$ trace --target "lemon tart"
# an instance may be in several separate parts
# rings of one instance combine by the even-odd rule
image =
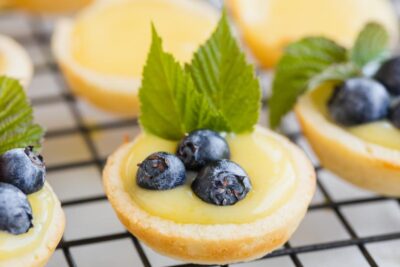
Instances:
[[[7,75],[15,78],[19,80],[25,88],[27,88],[31,80],[33,72],[33,68],[31,60],[29,56],[22,46],[9,37],[0,34],[0,75]]]
[[[398,38],[398,23],[394,8],[388,0],[368,0],[368,4],[363,0],[301,0],[297,1],[285,0],[227,0],[226,2],[241,33],[245,42],[263,67],[273,68],[280,58],[286,45],[306,36],[322,36],[330,38],[347,47],[353,43],[357,34],[367,22],[372,21],[380,23],[386,27],[390,33],[392,46],[394,46]]]
[[[186,0],[110,0],[108,1],[99,1],[81,11],[74,19],[65,19],[59,22],[55,30],[52,42],[53,51],[62,70],[72,90],[98,107],[113,112],[132,115],[137,115],[139,110],[137,92],[141,82],[141,73],[148,51],[151,30],[150,22],[159,27],[160,33],[164,37],[167,50],[172,53],[182,62],[189,62],[195,48],[206,39],[215,25],[218,18],[218,14],[214,7],[204,1]]]
[[[304,216],[315,189],[315,175],[313,167],[302,151],[283,137],[257,125],[261,96],[261,91],[252,66],[248,65],[232,34],[225,13],[206,43],[197,50],[191,63],[183,67],[172,56],[163,50],[161,38],[153,27],[152,45],[143,72],[143,80],[139,93],[141,108],[140,120],[142,131],[133,141],[122,146],[108,158],[103,174],[103,182],[107,196],[121,221],[130,232],[155,250],[168,256],[189,262],[204,264],[226,264],[258,258],[283,245],[290,237]]]
[[[295,111],[304,132],[304,133],[318,156],[323,166],[337,173],[343,178],[352,183],[363,188],[385,195],[399,197],[400,195],[400,148],[399,144],[400,136],[400,130],[395,128],[392,124],[387,121],[383,120],[353,127],[344,128],[338,125],[330,119],[326,108],[326,104],[330,95],[332,94],[332,86],[326,85],[300,98],[296,106]]]
[[[399,118],[395,113],[400,86],[395,73],[399,71],[400,58],[396,57],[381,63],[389,54],[389,36],[384,27],[375,23],[369,23],[362,30],[352,48],[346,49],[325,38],[309,37],[291,44],[280,61],[273,84],[273,94],[270,101],[272,126],[277,126],[281,117],[293,107],[305,135],[319,158],[322,166],[338,174],[338,176],[360,187],[388,196],[400,197],[400,139]],[[287,68],[289,62],[293,68]],[[307,62],[307,67],[302,63]]]
[[[30,229],[26,234],[14,235],[0,231],[0,267],[41,267],[45,265],[55,250],[63,234],[65,225],[65,218],[59,201],[50,186],[47,183],[41,190],[27,197],[32,208],[33,222],[34,227]]]
[[[60,0],[56,1],[48,0],[9,0],[11,6],[15,7],[22,10],[38,14],[52,14],[67,13],[75,11],[87,5],[93,1],[91,0]]]
[[[65,220],[61,205],[50,185],[46,183],[46,167],[42,156],[37,153],[45,131],[33,121],[33,111],[23,89],[18,80],[4,76],[0,76],[0,106],[3,112],[0,124],[2,131],[0,135],[0,267],[40,267],[44,266],[56,248],[63,235],[65,224]]]
[[[227,138],[232,150],[232,159],[241,165],[249,174],[252,180],[253,190],[245,199],[234,206],[226,207],[214,206],[203,202],[192,193],[188,184],[170,191],[154,192],[142,189],[134,183],[134,175],[137,169],[136,164],[142,161],[151,152],[160,151],[175,152],[177,143],[146,134],[141,134],[131,143],[123,145],[109,158],[103,176],[106,193],[119,218],[131,233],[162,254],[186,261],[207,264],[222,264],[249,260],[261,257],[284,244],[298,226],[306,211],[315,189],[315,176],[313,168],[309,161],[300,150],[284,138],[258,126],[253,133]]]

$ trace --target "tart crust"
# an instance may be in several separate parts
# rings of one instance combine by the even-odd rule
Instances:
[[[141,84],[141,78],[115,75],[109,74],[102,74],[79,64],[72,56],[73,31],[76,20],[69,18],[59,19],[52,38],[52,50],[63,73],[72,91],[76,94],[86,99],[97,107],[104,110],[120,114],[137,116],[140,108],[138,97],[138,90]],[[90,5],[79,12],[78,17],[90,16],[110,6],[120,3],[132,1],[133,0],[100,0]],[[218,16],[218,11],[210,4],[202,1],[190,0],[173,0],[179,5],[187,5],[203,12],[208,15],[213,14],[217,20]]]
[[[353,184],[358,186],[384,195],[398,197],[400,196],[400,151],[367,142],[351,134],[344,129],[329,121],[316,109],[308,93],[300,98],[295,108],[295,112],[299,120],[305,135],[319,158],[320,162],[326,168],[336,173],[341,177]]]
[[[255,259],[260,257],[283,245],[289,238],[297,227],[304,216],[315,190],[315,175],[313,167],[302,151],[285,138],[265,129],[261,129],[265,135],[273,138],[282,143],[292,156],[296,173],[298,177],[297,187],[284,205],[280,207],[272,214],[266,217],[250,223],[238,224],[214,224],[210,225],[194,224],[181,224],[149,214],[138,206],[129,195],[125,189],[120,174],[121,165],[125,157],[131,150],[133,143],[123,144],[108,160],[103,175],[103,180],[106,193],[120,220],[131,233],[158,252],[176,259],[201,264],[224,264]]]
[[[49,259],[52,255],[61,239],[64,232],[65,224],[65,216],[60,203],[52,189],[48,183],[46,183],[46,187],[51,191],[54,196],[55,200],[53,215],[47,231],[46,231],[44,239],[41,245],[34,250],[30,252],[20,256],[17,258],[9,259],[4,261],[0,261],[0,267],[43,267],[47,263]]]

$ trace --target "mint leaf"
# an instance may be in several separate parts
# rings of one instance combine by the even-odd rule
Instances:
[[[308,89],[316,88],[317,87],[322,84],[326,82],[339,82],[344,81],[352,77],[358,76],[362,75],[360,69],[351,62],[348,63],[334,64],[328,67],[320,73],[311,78],[311,79],[308,83]]]
[[[227,124],[225,131],[239,133],[253,130],[254,125],[257,123],[260,109],[261,91],[255,72],[252,66],[246,63],[245,55],[241,51],[236,41],[231,32],[226,15],[224,12],[222,17],[215,31],[205,44],[201,46],[194,56],[190,66],[187,66],[192,76],[196,88],[201,94],[206,96],[211,105],[220,112]]]
[[[40,147],[40,143],[44,133],[44,130],[38,125],[33,123],[33,112],[28,100],[23,89],[17,80],[1,76],[0,79],[0,154],[1,154],[11,149],[25,147],[31,145],[37,149]]]
[[[375,23],[368,23],[360,33],[358,36],[354,45],[350,52],[350,59],[356,64],[360,67],[364,67],[368,62],[382,60],[389,54],[389,35],[387,31],[379,24]]]
[[[195,89],[190,74],[186,73],[179,63],[174,59],[172,55],[165,52],[162,47],[162,42],[153,25],[152,32],[152,42],[149,54],[143,72],[142,86],[139,90],[139,95],[141,106],[140,123],[146,131],[166,139],[177,140],[183,137],[185,133],[201,128],[208,128],[216,130],[221,130],[225,129],[225,123],[219,112],[209,105],[208,100]]]
[[[298,97],[307,89],[312,78],[319,74],[327,76],[327,73],[323,74],[324,71],[333,64],[341,64],[347,62],[347,50],[334,42],[328,39],[320,37],[309,37],[291,44],[287,47],[285,53],[279,62],[277,66],[272,88],[272,95],[269,102],[270,116],[270,125],[274,128],[278,126],[283,116],[292,109]],[[327,78],[321,76],[319,79],[322,80]],[[319,82],[317,79],[314,83]]]

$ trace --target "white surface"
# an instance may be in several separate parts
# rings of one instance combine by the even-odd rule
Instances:
[[[272,267],[292,267],[296,266],[294,265],[289,257],[277,257],[279,258],[274,258],[256,261],[255,262],[236,264],[231,265],[229,266],[236,267],[257,267],[261,266]]]
[[[101,182],[101,174],[97,167],[93,166],[83,167],[66,170],[52,172],[48,173],[47,179],[52,186],[57,195],[61,201],[69,201],[77,199],[92,197],[104,195],[104,193]]]
[[[314,252],[310,253],[300,254],[299,257],[301,261],[305,266],[310,267],[367,267],[369,266],[365,259],[356,247],[347,247],[345,248],[336,249]]]

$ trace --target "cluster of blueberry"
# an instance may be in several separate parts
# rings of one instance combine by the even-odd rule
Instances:
[[[244,198],[251,189],[250,179],[244,170],[237,164],[229,160],[230,156],[230,151],[227,141],[219,134],[210,130],[198,130],[192,132],[182,140],[178,146],[176,155],[163,152],[154,153],[147,157],[139,166],[136,177],[137,184],[142,188],[154,190],[166,190],[175,188],[186,183],[187,177],[186,170],[191,171],[196,171],[197,175],[191,185],[193,192],[201,199],[205,202],[221,206],[232,205]]]
[[[42,156],[33,151],[31,146],[26,148],[21,148],[13,149],[1,155],[0,156],[0,231],[4,231],[16,235],[25,233],[33,226],[32,221],[32,209],[27,199],[27,195],[38,191],[44,186],[45,180],[45,165]]]
[[[400,57],[395,57],[385,62],[376,73],[374,79],[365,77],[359,78],[353,78],[346,81],[337,87],[328,103],[328,108],[332,117],[336,122],[345,126],[352,126],[375,121],[387,118],[392,122],[394,126],[400,129]]]

